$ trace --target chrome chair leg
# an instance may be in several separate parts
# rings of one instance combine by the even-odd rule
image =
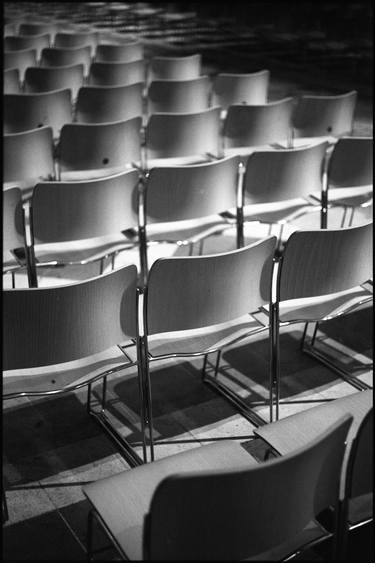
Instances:
[[[348,208],[346,207],[348,206],[344,206],[344,210],[341,222],[340,228],[343,228],[345,224],[346,217]]]

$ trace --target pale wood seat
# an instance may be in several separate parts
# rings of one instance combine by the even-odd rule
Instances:
[[[146,74],[146,68],[144,59],[140,59],[129,62],[103,62],[95,61],[91,63],[87,79],[87,84],[94,86],[112,86],[129,85],[141,82],[145,82]]]
[[[138,116],[142,117],[143,107],[143,100],[142,95],[143,87],[143,83],[139,82],[134,84],[122,86],[82,86],[79,90],[75,107],[75,121],[81,123],[100,123],[117,121],[130,119]]]
[[[88,45],[82,47],[70,48],[55,48],[57,47],[44,48],[41,53],[40,64],[41,67],[57,67],[74,65],[79,64],[83,64],[85,77],[88,74],[91,62],[91,47]]]
[[[127,63],[143,59],[144,55],[143,43],[139,40],[130,41],[119,44],[115,42],[111,43],[111,38],[108,38],[108,42],[101,40],[100,44],[97,45],[94,58],[95,62],[114,62]]]
[[[199,76],[201,77],[188,80],[154,80],[150,83],[147,94],[147,110],[148,114],[157,113],[192,113],[202,111],[209,108],[209,98],[210,80],[208,76]]]
[[[94,31],[80,31],[66,30],[64,31],[59,31],[55,34],[53,43],[53,47],[58,48],[74,48],[81,47],[89,45],[91,48],[91,54],[94,55],[96,47],[98,43],[98,33]]]
[[[18,30],[18,35],[28,35],[32,36],[44,34],[48,33],[52,42],[54,37],[58,30],[58,25],[50,21],[43,20],[43,18],[39,18],[42,20],[39,22],[32,21],[24,22],[20,23]]]
[[[84,80],[84,65],[80,63],[76,64],[56,67],[36,67],[34,66],[26,68],[24,84],[24,91],[27,93],[33,93],[46,92],[68,88],[72,91],[72,101],[74,102],[80,88],[83,84]]]
[[[307,445],[288,455],[258,465],[238,444],[225,441],[195,448],[84,486],[83,491],[93,507],[89,518],[88,541],[89,558],[95,553],[92,534],[93,517],[97,518],[109,535],[121,557],[132,560],[279,560],[333,535],[315,520],[322,510],[333,504],[337,515],[339,477],[347,432],[352,419],[347,415],[334,424]]]
[[[148,74],[149,83],[155,80],[188,80],[198,78],[201,74],[201,67],[202,63],[200,53],[186,56],[155,56],[150,59]]]
[[[260,71],[249,73],[219,73],[213,77],[212,84],[212,92],[211,103],[222,107],[221,118],[224,119],[227,113],[227,110],[230,105],[240,104],[257,105],[267,104],[268,100],[268,95],[270,75],[270,70],[260,70]]]

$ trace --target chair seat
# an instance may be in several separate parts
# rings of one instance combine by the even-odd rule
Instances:
[[[293,148],[299,148],[305,146],[309,146],[323,142],[327,141],[330,145],[334,145],[337,142],[338,138],[334,136],[326,135],[328,136],[322,135],[324,136],[302,137],[293,137]]]
[[[279,221],[286,220],[298,213],[320,210],[320,207],[311,205],[305,198],[297,198],[286,201],[274,202],[256,204],[244,205],[244,220],[256,220],[274,223]]]
[[[60,176],[60,181],[74,181],[87,180],[109,176],[114,175],[122,171],[130,169],[134,167],[130,162],[121,166],[109,167],[105,168],[82,170],[77,170],[61,171]],[[140,166],[140,163],[137,165]]]
[[[144,518],[149,509],[152,496],[158,484],[168,475],[186,471],[197,471],[221,469],[245,468],[258,463],[238,443],[230,441],[222,441],[176,454],[92,483],[83,487],[83,491],[95,509],[99,512],[105,523],[122,549],[130,560],[142,560],[143,556],[142,545],[142,539]]]
[[[158,241],[179,242],[194,242],[212,234],[220,232],[228,227],[228,223],[218,214],[199,218],[179,221],[173,221],[147,224],[147,237],[148,241]]]
[[[177,166],[190,165],[208,162],[211,160],[208,155],[196,154],[198,155],[192,155],[181,157],[152,158],[146,158],[146,168],[149,170],[155,167],[164,167]]]
[[[373,494],[371,493],[360,495],[349,499],[348,510],[348,518],[350,526],[354,526],[358,523],[365,521],[368,519],[372,518],[373,512]]]
[[[372,197],[373,193],[373,189],[372,185],[367,185],[365,186],[356,187],[334,188],[329,188],[328,195],[329,204],[337,205],[350,206],[359,206],[364,204],[368,202]],[[319,202],[320,200],[320,194],[314,193],[310,195]]]

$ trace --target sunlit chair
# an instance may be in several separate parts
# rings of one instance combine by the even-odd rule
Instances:
[[[141,118],[137,117],[128,120],[97,124],[89,123],[77,123],[65,124],[61,130],[59,142],[57,149],[58,179],[64,181],[91,179],[110,175],[131,168],[135,164],[140,166],[141,158]]]
[[[239,154],[245,157],[252,153],[257,148],[264,148],[273,144],[286,143],[286,148],[291,148],[292,137],[291,118],[293,107],[293,98],[289,97],[275,102],[271,102],[263,105],[233,105],[229,106],[223,126],[223,151],[226,156],[235,154]]]
[[[247,73],[219,73],[213,77],[212,84],[212,94],[211,101],[212,105],[217,105],[223,107],[222,117],[225,117],[227,110],[230,105],[240,104],[257,105],[265,105],[268,101],[268,94],[270,75],[270,70],[262,70],[257,72]]]
[[[69,89],[57,90],[46,93],[38,93],[4,94],[3,99],[4,116],[3,127],[4,133],[16,133],[38,128],[44,126],[51,126],[53,131],[53,135],[56,140],[59,136],[60,130],[64,124],[72,121],[72,104],[71,93]]]
[[[20,76],[19,70],[17,68],[8,69],[3,71],[3,94],[17,94],[21,93],[21,89]]]
[[[142,82],[124,86],[84,86],[80,88],[77,99],[75,109],[75,121],[82,123],[95,123],[110,122],[129,119],[139,116],[142,117],[143,109],[143,100],[142,96],[143,86]]]
[[[192,54],[194,55],[173,57],[165,56],[155,56],[150,59],[148,74],[148,78],[149,82],[156,80],[164,80],[168,79],[179,80],[189,80],[197,78],[201,75],[201,54]]]
[[[30,66],[36,66],[37,62],[37,53],[36,49],[23,49],[25,50],[9,51],[4,50],[3,55],[3,60],[4,70],[16,68],[19,70],[21,85],[23,81],[26,69]]]
[[[208,76],[201,76],[201,77],[189,80],[155,80],[150,83],[147,94],[147,108],[149,114],[156,113],[191,113],[203,111],[209,108],[209,100],[210,80]]]
[[[350,417],[344,417],[307,445],[288,455],[259,464],[237,444],[228,440],[199,447],[175,454],[138,468],[131,469],[84,486],[83,491],[91,504],[88,526],[88,555],[91,560],[95,552],[93,530],[93,523],[99,522],[122,558],[132,560],[184,560],[197,561],[284,560],[307,549],[328,538],[335,540],[336,536],[319,523],[319,514],[332,505],[336,522],[338,510],[338,484],[347,431],[351,421]]]
[[[79,89],[83,85],[84,79],[84,64],[76,64],[72,65],[57,67],[35,67],[35,66],[27,68],[25,73],[24,88],[25,92],[29,93],[46,92],[68,88],[72,91],[72,100],[75,100]]]
[[[84,75],[88,74],[91,61],[91,47],[88,45],[83,47],[71,48],[44,48],[41,53],[40,64],[41,67],[57,67],[74,65],[79,64],[83,64],[84,68]]]
[[[21,35],[5,37],[4,42],[4,50],[9,51],[15,51],[29,49],[36,49],[37,56],[37,60],[39,60],[41,51],[44,48],[50,46],[50,38],[49,34],[44,34],[40,35],[31,35],[19,36]]]
[[[89,45],[91,48],[91,55],[93,56],[95,52],[96,47],[98,43],[98,36],[97,32],[93,31],[75,31],[61,31],[57,32],[54,38],[53,47],[58,48],[76,48],[85,46]]]
[[[144,166],[146,170],[156,166],[193,164],[210,160],[212,156],[218,158],[220,154],[220,108],[216,107],[199,112],[191,113],[153,113],[149,118],[145,130],[145,157]]]
[[[104,384],[110,375],[136,365],[136,360],[131,360],[121,347],[136,336],[136,318],[137,296],[136,292],[137,270],[133,264],[87,280],[53,287],[2,290],[3,320],[6,329],[3,333],[3,378],[2,383],[3,401],[19,397],[57,397],[64,393],[85,387],[89,389],[87,410],[113,437],[115,433],[107,416],[104,393],[101,401],[101,412],[97,410],[90,399],[95,382]],[[131,464],[139,464],[144,461],[133,449],[128,442],[118,435],[116,443]],[[133,420],[132,430],[137,433],[140,426]]]
[[[129,85],[145,81],[145,64],[144,60],[138,60],[126,63],[114,62],[93,62],[90,67],[89,73],[87,79],[87,84],[94,86],[120,86]]]
[[[15,275],[17,271],[24,269],[19,263],[12,252],[14,248],[21,248],[26,258],[26,242],[25,235],[24,214],[22,206],[22,196],[21,191],[17,186],[3,191],[2,203],[3,207],[3,222],[2,235],[3,257],[3,274],[10,274],[12,279],[12,287],[15,288]]]
[[[143,59],[144,55],[144,51],[142,41],[136,40],[131,42],[119,44],[102,43],[97,45],[94,61],[99,62],[116,62],[127,63]]]
[[[336,95],[302,95],[298,99],[292,115],[293,135],[293,140],[294,144],[305,144],[317,137],[322,137],[333,143],[342,135],[350,135],[353,128],[354,113],[356,105],[357,95],[357,91],[353,90],[344,94]]]

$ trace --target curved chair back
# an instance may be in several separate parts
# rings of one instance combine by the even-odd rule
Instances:
[[[236,74],[234,73],[219,73],[213,78],[212,87],[212,104],[220,106],[226,110],[230,105],[239,104],[262,105],[266,104],[268,100],[268,93],[270,74],[270,70],[262,70],[257,72]]]
[[[337,505],[339,480],[346,435],[351,422],[351,416],[345,416],[307,445],[288,455],[255,465],[251,465],[248,469],[182,472],[166,477],[158,486],[153,496],[146,522],[144,545],[145,556],[150,559],[179,560],[182,556],[189,560],[237,560],[256,559],[264,553],[303,536],[303,530],[322,510]],[[304,548],[300,543],[295,549]]]
[[[163,56],[155,56],[151,58],[149,68],[149,81],[156,80],[189,80],[194,78],[198,78],[201,74],[201,54],[192,54],[194,55],[173,57]]]
[[[61,172],[70,171],[81,171],[97,169],[108,170],[108,174],[114,173],[114,168],[123,169],[132,162],[140,160],[140,140],[141,118],[137,117],[132,119],[110,123],[94,124],[79,123],[65,124],[61,131],[58,152],[59,167]]]
[[[94,62],[91,64],[87,80],[87,85],[98,86],[112,86],[129,85],[145,81],[145,64],[144,60],[135,60],[135,61],[123,63],[121,62]]]
[[[147,176],[146,185],[146,199],[145,206],[147,218],[147,222],[177,221],[202,217],[217,214],[231,208],[236,207],[236,200],[239,162],[239,157],[229,157],[216,161],[197,165],[152,168]]]
[[[3,290],[3,319],[7,329],[4,333],[3,346],[4,346],[3,369],[8,370],[31,368],[73,361],[105,350],[135,335],[136,291],[137,271],[135,265],[130,265],[86,281],[54,287]]]
[[[228,109],[223,128],[224,146],[228,148],[234,147],[257,146],[265,145],[284,141],[291,139],[291,116],[293,108],[293,98],[289,97],[279,101],[270,103],[263,105],[231,105]]]
[[[220,108],[211,108],[202,112],[190,113],[159,113],[151,115],[147,124],[145,133],[146,143],[147,158],[161,158],[178,157],[204,154],[208,152],[218,155],[220,151]]]
[[[56,90],[52,92],[31,94],[27,93],[17,94],[6,94],[3,99],[4,107],[4,133],[15,133],[38,128],[44,126],[51,126],[53,131],[54,138],[57,138],[62,127],[66,123],[72,121],[72,107],[71,92],[68,88],[64,90]]]
[[[169,112],[174,113],[180,112],[187,113],[199,112],[208,109],[209,105],[209,98],[210,80],[208,76],[201,76],[201,77],[189,80],[155,80],[150,83],[147,96],[148,102],[148,113],[165,113]]]
[[[76,31],[72,32],[60,31],[55,34],[53,45],[56,48],[76,48],[83,47],[89,45],[91,48],[91,54],[94,54],[98,41],[98,35],[96,32],[90,31],[85,32],[81,31],[80,32]]]
[[[68,88],[71,90],[73,101],[76,97],[79,89],[83,84],[84,78],[84,64],[76,64],[59,67],[30,67],[26,69],[24,86],[25,92],[30,93],[46,92]]]
[[[97,123],[110,122],[130,119],[138,116],[142,116],[143,106],[142,94],[143,86],[142,82],[124,86],[110,86],[106,87],[102,86],[84,86],[80,88],[77,99],[75,109],[75,121],[82,123]]]
[[[357,91],[351,91],[341,95],[324,96],[306,95],[300,97],[293,112],[292,119],[293,129],[295,137],[307,137],[331,135],[333,136],[346,135],[350,134],[353,128],[353,121],[357,95]]]
[[[373,137],[341,137],[334,146],[332,154],[328,164],[328,186],[334,188],[349,187],[370,186],[373,182]]]
[[[3,75],[3,94],[17,94],[21,93],[20,74],[18,68],[13,68],[4,70]]]
[[[97,45],[95,55],[95,62],[116,62],[127,63],[143,59],[144,54],[143,49],[143,44],[138,40],[132,42],[120,44],[101,44]]]
[[[373,492],[373,406],[364,418],[351,445],[347,467],[346,486],[346,496],[350,498],[356,497]]]
[[[8,134],[3,134],[3,182],[21,182],[26,187],[33,187],[39,180],[53,179],[55,174],[53,152],[53,137],[52,128],[47,126],[20,133]]]
[[[137,224],[137,209],[135,205],[138,182],[138,172],[134,169],[112,176],[86,181],[72,182],[42,182],[35,186],[31,203],[31,217],[33,237],[36,244],[41,243],[63,242],[103,236],[119,232]]]
[[[34,47],[34,49],[28,49],[13,51],[4,51],[3,56],[4,70],[16,68],[19,70],[21,83],[23,82],[25,72],[28,67],[32,66],[36,66],[37,60],[37,51]]]
[[[280,278],[280,301],[284,300],[319,296],[346,290],[359,285],[372,278],[372,241],[373,227],[371,223],[359,226],[337,229],[325,229],[310,231],[297,231],[291,234],[286,244],[282,261],[279,272]]]
[[[5,37],[4,42],[4,49],[7,51],[12,51],[30,49],[36,49],[37,55],[38,60],[42,49],[50,46],[50,38],[49,34],[43,34],[41,35],[37,35],[13,36]]]
[[[221,254],[198,256],[163,258],[153,263],[149,273],[147,297],[147,318],[145,324],[148,334],[194,329],[226,322],[258,309],[261,305],[269,302],[270,296],[272,263],[276,241],[276,237],[268,237],[249,246],[233,251]]]
[[[22,204],[21,190],[17,187],[13,187],[5,190],[3,190],[3,229],[2,233],[3,237],[2,241],[3,249],[3,268],[6,267],[6,264],[10,257],[9,252],[12,249],[25,246],[24,233],[24,222]]]
[[[248,157],[244,178],[244,199],[246,204],[273,202],[287,200],[295,198],[306,197],[314,191],[320,193],[322,189],[324,162],[328,143],[324,142],[317,145],[312,145],[304,148],[257,151]]]
[[[83,47],[71,48],[46,48],[41,51],[40,66],[45,67],[53,67],[68,66],[78,64],[83,64],[85,74],[87,74],[91,63],[91,47],[88,45]]]
[[[44,22],[42,23],[29,22],[27,23],[21,23],[18,30],[18,35],[39,35],[49,33],[52,42],[54,37],[58,30],[58,26],[56,24]]]

